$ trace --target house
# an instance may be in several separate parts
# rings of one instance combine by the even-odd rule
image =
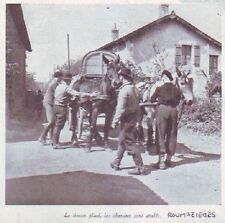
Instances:
[[[207,76],[211,74],[215,71],[221,71],[221,43],[200,30],[188,22],[177,15],[172,10],[171,14],[165,13],[169,9],[163,5],[161,13],[162,17],[120,38],[115,39],[111,42],[99,48],[99,50],[105,50],[113,52],[120,55],[123,60],[128,60],[141,67],[144,73],[151,76],[158,74],[164,69],[172,70],[175,66],[179,66],[181,65],[191,70],[191,76],[194,80],[194,93],[196,97],[205,97],[205,88],[207,80]]]
[[[6,112],[7,116],[13,117],[24,109],[25,104],[26,100],[26,51],[31,52],[31,46],[26,27],[23,15],[23,12],[20,4],[7,4],[6,7]]]

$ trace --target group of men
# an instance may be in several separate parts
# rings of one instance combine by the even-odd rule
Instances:
[[[145,170],[141,156],[141,152],[138,148],[136,140],[137,138],[137,133],[136,126],[140,110],[139,101],[139,94],[133,83],[133,77],[130,69],[124,68],[119,72],[121,79],[122,85],[119,92],[116,112],[113,120],[112,127],[114,127],[120,123],[120,131],[118,149],[116,159],[111,163],[111,167],[116,170],[120,170],[120,165],[124,152],[128,150],[128,154],[132,155],[136,167],[134,170],[127,172],[130,174],[140,175],[145,174]],[[173,83],[173,79],[172,75],[169,71],[165,70],[162,73],[162,78],[163,86],[157,87],[150,99],[152,103],[157,102],[158,104],[156,119],[156,129],[158,137],[159,151],[159,159],[155,167],[160,169],[164,169],[172,166],[171,159],[175,152],[177,139],[177,108],[176,108],[180,101],[182,93]]]
[[[72,79],[72,74],[68,73],[63,73],[59,71],[54,74],[53,78],[48,84],[47,89],[44,97],[43,104],[45,108],[46,112],[47,123],[44,128],[39,139],[39,140],[44,146],[46,143],[46,138],[49,132],[50,134],[50,142],[55,150],[56,149],[61,148],[59,141],[60,133],[64,126],[67,118],[68,110],[68,105],[72,97],[76,98],[77,97],[95,97],[97,94],[94,92],[90,94],[85,92],[79,92],[73,89],[73,84],[77,81],[77,77]]]
[[[120,124],[120,129],[118,147],[116,158],[111,164],[111,168],[118,171],[120,168],[121,161],[126,150],[128,154],[132,156],[136,167],[131,171],[127,172],[130,174],[140,175],[145,174],[145,170],[139,147],[137,145],[137,133],[136,126],[140,110],[139,101],[139,93],[133,82],[134,77],[130,69],[123,67],[118,73],[122,84],[119,90],[116,111],[112,123],[112,128],[116,128]],[[156,126],[158,138],[159,150],[159,159],[155,168],[164,169],[171,166],[171,159],[175,152],[177,139],[177,106],[179,103],[182,95],[180,91],[173,83],[173,79],[172,75],[169,71],[165,70],[162,73],[163,86],[157,87],[151,98],[152,103],[157,102]],[[60,132],[65,124],[67,112],[67,105],[71,96],[78,97],[91,97],[96,96],[97,92],[90,94],[73,90],[72,86],[76,80],[71,81],[71,76],[65,76],[60,72],[56,72],[53,79],[49,84],[44,99],[44,105],[48,122],[39,139],[40,143],[45,143],[47,134],[51,129],[51,136],[53,147],[58,149],[59,145],[59,138]]]

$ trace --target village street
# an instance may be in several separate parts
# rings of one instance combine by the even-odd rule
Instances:
[[[116,156],[117,134],[112,132],[110,136],[110,145],[114,151],[103,151],[102,147],[94,146],[92,153],[85,153],[84,147],[76,148],[70,148],[54,150],[51,146],[43,146],[37,141],[38,135],[34,138],[32,128],[30,137],[26,134],[25,140],[15,140],[15,142],[6,143],[6,204],[92,204],[127,204],[160,205],[168,204],[179,205],[217,205],[221,203],[221,157],[220,138],[208,136],[204,136],[194,133],[187,129],[181,128],[178,135],[178,140],[177,153],[173,160],[175,167],[164,170],[155,170],[152,165],[157,162],[157,157],[152,150],[141,153],[147,170],[145,176],[132,176],[127,173],[130,168],[135,167],[132,158],[126,154],[122,162],[122,171],[116,171],[110,168],[110,164]],[[66,142],[70,140],[71,134],[68,129],[67,124],[61,135],[61,142]]]

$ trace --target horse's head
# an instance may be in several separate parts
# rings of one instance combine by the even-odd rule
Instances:
[[[120,59],[119,54],[115,60],[111,60],[107,59],[103,54],[103,60],[104,62],[107,66],[107,71],[106,75],[111,81],[111,83],[114,88],[118,88],[120,86],[121,82],[119,77],[118,72],[120,69]]]
[[[182,93],[184,97],[185,104],[190,105],[192,104],[194,99],[193,88],[193,80],[192,78],[188,78],[188,76],[190,73],[191,72],[186,73],[182,71],[180,71],[177,67],[176,70],[176,75],[177,73],[176,81],[176,85],[178,86]]]

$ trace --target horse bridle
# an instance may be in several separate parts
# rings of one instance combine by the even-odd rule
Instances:
[[[114,70],[111,72],[115,72],[113,73],[118,75],[118,73],[121,67],[121,64],[120,63],[116,64],[115,63],[114,61],[109,61],[109,63],[107,65],[107,71],[105,77],[107,77],[110,81],[113,88],[115,88],[114,84],[116,83],[118,85],[120,84],[116,82],[115,79],[112,74],[111,75],[109,71],[110,69]]]
[[[176,83],[176,85],[180,90],[181,88],[180,84],[182,85],[187,84],[188,84],[188,82],[187,78],[190,73],[190,70],[186,75],[183,71],[182,74],[179,70],[180,75],[178,75],[178,76],[175,83]],[[184,96],[182,92],[182,97],[180,101],[179,108],[180,106],[180,111],[179,116],[177,122],[177,124],[179,124],[181,119],[181,115],[182,116],[185,104]],[[181,78],[183,81],[181,83],[178,82],[178,78]]]

